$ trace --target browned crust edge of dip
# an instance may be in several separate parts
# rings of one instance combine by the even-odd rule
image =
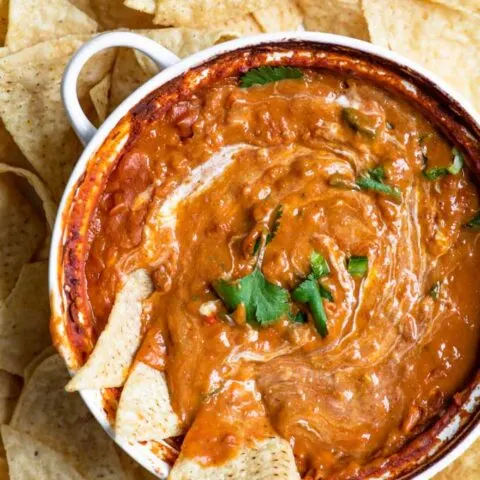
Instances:
[[[286,42],[245,48],[221,55],[161,86],[143,99],[119,122],[89,161],[85,173],[72,191],[62,218],[65,240],[62,250],[58,253],[59,277],[66,303],[63,318],[52,318],[51,327],[54,343],[61,351],[70,350],[69,367],[75,369],[84,363],[95,343],[92,313],[88,302],[85,267],[90,240],[88,234],[90,223],[100,196],[113,169],[141,133],[145,125],[161,117],[175,103],[191,96],[196,90],[213,84],[220,79],[235,76],[262,65],[285,65],[302,68],[325,69],[356,76],[394,92],[415,103],[417,107],[451,142],[461,146],[466,155],[468,165],[476,180],[480,180],[480,130],[471,116],[454,100],[422,76],[408,68],[349,48],[308,42]],[[460,427],[465,427],[470,419],[470,426],[478,424],[480,415],[470,414],[463,408],[474,388],[480,385],[480,371],[465,390],[456,394],[446,412],[430,429],[416,438],[395,454],[362,467],[352,478],[363,479],[389,474],[390,478],[405,475],[407,479],[419,471],[413,472],[441,443],[437,436],[456,415],[461,415]],[[117,393],[110,389],[104,392],[105,412],[110,419],[114,418]],[[119,154],[111,155],[117,142],[126,135],[130,137]],[[283,54],[281,59],[273,59],[272,52]],[[60,323],[66,328],[64,334],[57,328]],[[169,455],[167,460],[173,461],[175,456]]]

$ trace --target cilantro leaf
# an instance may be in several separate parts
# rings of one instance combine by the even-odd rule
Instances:
[[[287,290],[268,281],[257,266],[252,273],[240,279],[231,282],[223,279],[214,282],[213,286],[216,292],[230,311],[234,311],[238,305],[244,304],[247,316],[247,321],[252,324],[257,324],[261,326],[267,326],[273,323],[283,315],[287,313],[289,306],[289,299]]]
[[[393,187],[389,185],[384,183],[383,180],[385,177],[385,172],[383,166],[380,166],[375,168],[368,171],[367,174],[361,176],[356,180],[356,184],[363,190],[370,190],[384,195],[391,196],[397,202],[401,200],[401,192],[397,187]]]
[[[300,69],[292,67],[284,66],[273,67],[269,66],[264,66],[256,68],[250,70],[241,77],[240,82],[240,86],[243,88],[247,88],[256,85],[261,85],[285,79],[298,79],[303,77],[303,73]]]
[[[308,322],[308,317],[306,313],[302,311],[298,311],[295,315],[291,312],[288,313],[289,319],[293,321],[295,323],[300,323],[304,324]]]
[[[368,258],[365,256],[352,256],[348,261],[347,267],[347,271],[353,276],[364,276],[368,271]]]
[[[472,230],[480,230],[480,212],[478,212],[472,217],[470,221],[465,224],[464,226]]]
[[[422,172],[427,179],[432,181],[437,179],[448,174],[455,175],[459,174],[463,167],[464,163],[464,157],[461,151],[455,146],[452,150],[453,159],[451,164],[447,167],[437,167],[425,168]]]
[[[310,262],[312,271],[316,279],[326,276],[330,273],[330,269],[327,262],[323,256],[317,252],[313,251],[310,257]]]
[[[324,309],[323,302],[318,283],[313,275],[309,275],[300,285],[293,290],[292,297],[294,300],[308,305],[311,311],[315,326],[319,334],[324,337],[328,334],[327,317]]]
[[[270,243],[276,235],[280,226],[280,221],[283,214],[283,204],[278,204],[273,213],[273,222],[271,227],[270,232],[267,236],[266,240],[266,244]]]

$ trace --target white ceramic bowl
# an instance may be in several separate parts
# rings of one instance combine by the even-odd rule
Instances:
[[[72,125],[85,148],[73,171],[60,204],[52,239],[50,255],[49,280],[53,328],[61,331],[64,326],[67,306],[63,284],[62,261],[62,250],[66,237],[65,224],[75,196],[75,191],[85,172],[88,163],[117,124],[130,110],[155,89],[195,67],[200,66],[220,55],[253,46],[290,42],[304,42],[347,49],[355,54],[366,55],[373,61],[383,61],[396,66],[408,74],[427,83],[448,102],[450,107],[456,114],[464,117],[480,131],[480,117],[468,102],[435,75],[415,63],[392,52],[369,43],[345,37],[328,34],[309,32],[276,33],[242,38],[218,45],[197,53],[183,60],[152,40],[136,34],[127,32],[112,32],[99,35],[81,47],[67,66],[62,83],[62,95],[66,111]],[[83,66],[89,58],[100,51],[112,47],[132,47],[146,54],[163,70],[128,97],[106,120],[97,131],[82,111],[76,93],[77,78]],[[467,449],[480,434],[480,386],[477,384],[460,410],[444,425],[435,432],[437,442],[412,463],[411,471],[396,478],[414,478],[418,480],[427,480],[444,468]],[[160,478],[166,478],[170,466],[151,451],[151,445],[132,445],[119,442],[120,446],[139,463]],[[82,391],[82,397],[94,416],[111,437],[115,439],[114,432],[102,406],[102,397],[100,391]],[[74,365],[67,345],[57,345],[71,371]],[[367,478],[390,478],[396,474],[393,469]],[[414,80],[408,87],[415,88]]]

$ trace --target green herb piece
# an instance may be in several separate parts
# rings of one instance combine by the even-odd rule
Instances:
[[[330,269],[327,262],[323,256],[317,252],[313,251],[310,257],[310,263],[313,274],[317,280],[318,279],[328,275],[330,273]]]
[[[434,299],[435,300],[437,300],[439,297],[440,290],[441,286],[441,282],[439,281],[438,281],[434,283],[428,292],[428,295]]]
[[[281,66],[277,67],[264,66],[256,68],[250,70],[241,77],[240,82],[240,86],[243,88],[247,88],[256,85],[262,85],[285,79],[298,79],[303,77],[303,72],[297,68]]]
[[[257,266],[252,273],[240,279],[233,281],[229,281],[221,279],[213,283],[213,287],[231,313],[241,304],[245,305],[247,317],[247,321],[252,324],[257,324],[261,326],[267,326],[273,323],[288,311],[289,303],[288,291],[283,288],[268,281]]]
[[[473,230],[480,230],[480,211],[473,216],[471,220],[464,225],[466,227]]]
[[[392,197],[397,202],[401,200],[401,191],[397,187],[393,187],[387,184],[383,183],[383,181],[376,179],[370,174],[359,177],[356,181],[356,183],[361,189],[374,191],[381,194]]]
[[[275,209],[273,213],[273,221],[272,225],[270,229],[270,233],[267,236],[266,240],[266,244],[269,244],[273,239],[276,235],[280,226],[280,221],[283,214],[283,205],[279,204]]]
[[[292,297],[294,300],[304,304],[308,304],[313,318],[316,329],[321,336],[324,337],[328,334],[327,319],[323,304],[323,301],[320,292],[318,283],[313,275],[309,275],[300,285],[293,290]]]
[[[427,168],[423,170],[423,174],[428,180],[433,181],[441,177],[445,176],[449,174],[456,175],[462,170],[464,163],[464,157],[460,150],[455,147],[452,150],[453,159],[451,164],[447,167],[437,167]]]
[[[383,166],[379,166],[372,169],[368,172],[371,178],[379,182],[382,182],[385,178],[385,171]]]
[[[348,261],[347,267],[347,271],[353,276],[357,276],[361,277],[365,275],[368,271],[368,258],[365,256],[352,256]]]
[[[335,301],[334,300],[333,294],[331,292],[328,288],[323,285],[324,284],[319,283],[319,287],[320,293],[322,297],[323,298],[331,302]]]
[[[372,121],[372,117],[369,117],[359,110],[354,108],[344,108],[342,111],[342,117],[349,127],[358,132],[370,138],[374,138],[377,130],[375,125]]]
[[[294,322],[304,324],[308,322],[308,317],[306,313],[302,311],[298,311],[295,315],[291,312],[288,313],[289,319]]]
[[[262,237],[260,236],[258,236],[255,242],[254,247],[252,253],[253,256],[256,256],[259,251],[262,241]]]

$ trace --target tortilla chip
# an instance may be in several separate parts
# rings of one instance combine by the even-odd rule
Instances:
[[[480,32],[478,18],[447,7],[418,0],[405,1],[401,0],[364,0],[363,4],[373,42],[396,51],[419,62],[427,68],[441,76],[475,105],[480,110],[480,58],[478,54],[480,47]]]
[[[253,14],[247,14],[240,18],[231,19],[221,24],[216,24],[215,27],[223,30],[230,33],[231,35],[240,36],[255,35],[263,32],[263,31]]]
[[[125,0],[124,5],[132,9],[152,15],[155,13],[156,5],[155,0]]]
[[[108,73],[99,83],[92,88],[89,92],[91,100],[94,106],[100,125],[104,121],[107,116],[108,112],[109,104],[109,98],[111,83],[111,73]]]
[[[0,163],[4,163],[9,165],[27,168],[31,167],[28,161],[18,147],[14,141],[12,137],[5,127],[2,120],[0,118]]]
[[[228,480],[232,479],[245,480],[261,480],[273,478],[277,480],[300,480],[300,476],[296,467],[292,450],[290,445],[286,440],[276,437],[258,442],[255,446],[242,448],[236,457],[218,466],[204,467],[198,462],[180,455],[169,476],[169,480]]]
[[[67,0],[10,0],[8,30],[5,45],[14,52],[47,40],[54,39],[71,34],[83,34],[97,32],[97,23]]]
[[[478,480],[480,477],[480,440],[477,440],[464,454],[439,474],[435,476],[435,480]]]
[[[75,391],[85,389],[98,389],[122,386],[128,376],[128,372],[141,340],[142,320],[142,303],[153,291],[153,285],[148,273],[144,270],[139,269],[129,274],[122,288],[118,293],[106,326],[104,330],[100,335],[93,351],[85,364],[78,371],[66,387],[66,391]]]
[[[42,43],[0,59],[0,74],[3,80],[0,84],[0,115],[7,129],[23,153],[45,182],[51,189],[56,199],[60,197],[71,170],[83,148],[70,127],[60,97],[60,84],[64,69],[72,54],[90,37],[86,36],[67,36],[55,41]],[[110,69],[116,52],[109,50],[92,58],[83,69],[78,86],[78,93],[81,98],[87,96],[90,88],[101,80]]]
[[[264,32],[288,31],[297,30],[302,25],[303,17],[301,11],[294,0],[284,0],[269,8],[258,10],[252,14],[261,27]]]
[[[232,18],[239,18],[244,15],[277,4],[272,0],[244,0],[240,2],[237,0],[157,0],[156,10],[154,19],[154,23],[167,26],[176,26],[198,28],[207,28],[214,24],[225,22]]]
[[[13,186],[4,175],[0,175],[0,296],[0,300],[6,298],[12,290],[24,264],[30,260],[41,244],[46,233],[43,222],[30,204]]]
[[[46,359],[58,353],[53,345],[50,345],[41,352],[25,367],[23,375],[24,382],[28,382],[39,365]]]
[[[136,11],[123,5],[121,0],[90,0],[89,5],[101,27],[107,30],[119,28],[128,28],[132,29],[149,28],[153,28],[154,27],[152,15],[148,15],[142,12]],[[74,3],[78,4],[78,2],[83,0],[75,0]]]
[[[6,36],[8,27],[8,7],[9,5],[8,0],[0,0],[0,46],[4,46]]]
[[[142,362],[138,362],[132,370],[126,382],[121,395],[116,416],[116,436],[132,443],[136,441],[147,441],[152,440],[159,441],[182,433],[180,422],[171,405],[166,378],[164,373],[149,366]]]
[[[473,13],[480,14],[480,0],[426,0],[433,3],[442,4],[448,7],[469,13]],[[480,21],[478,18],[477,21]]]
[[[20,276],[14,289],[4,302],[0,304],[0,367],[13,374],[22,375],[26,366],[43,350],[51,343],[49,328],[49,319],[50,313],[48,291],[48,261],[43,261],[25,265],[22,270]]]
[[[65,392],[64,386],[70,377],[63,361],[58,355],[54,355],[41,362],[24,388],[12,417],[11,426],[20,432],[30,435],[56,451],[64,455],[78,472],[88,480],[125,480],[121,466],[112,441],[89,412],[85,404],[79,395]]]
[[[61,480],[65,479],[78,480],[85,480],[73,466],[69,463],[68,458],[45,445],[41,442],[28,435],[22,433],[7,425],[3,425],[1,429],[2,437],[6,448],[10,478],[13,480]]]
[[[369,41],[368,27],[361,8],[360,0],[324,0],[320,2],[317,0],[299,0],[298,3],[304,15],[304,23],[306,30],[313,31],[318,31],[348,36]]]
[[[5,173],[11,173],[16,175],[16,176],[24,178],[33,189],[40,200],[48,225],[52,229],[55,221],[57,206],[53,199],[51,194],[43,182],[39,179],[37,175],[30,171],[20,168],[14,167],[0,163],[0,174]]]
[[[0,458],[0,480],[9,480],[10,478],[8,468],[8,464],[6,459],[4,458]]]

